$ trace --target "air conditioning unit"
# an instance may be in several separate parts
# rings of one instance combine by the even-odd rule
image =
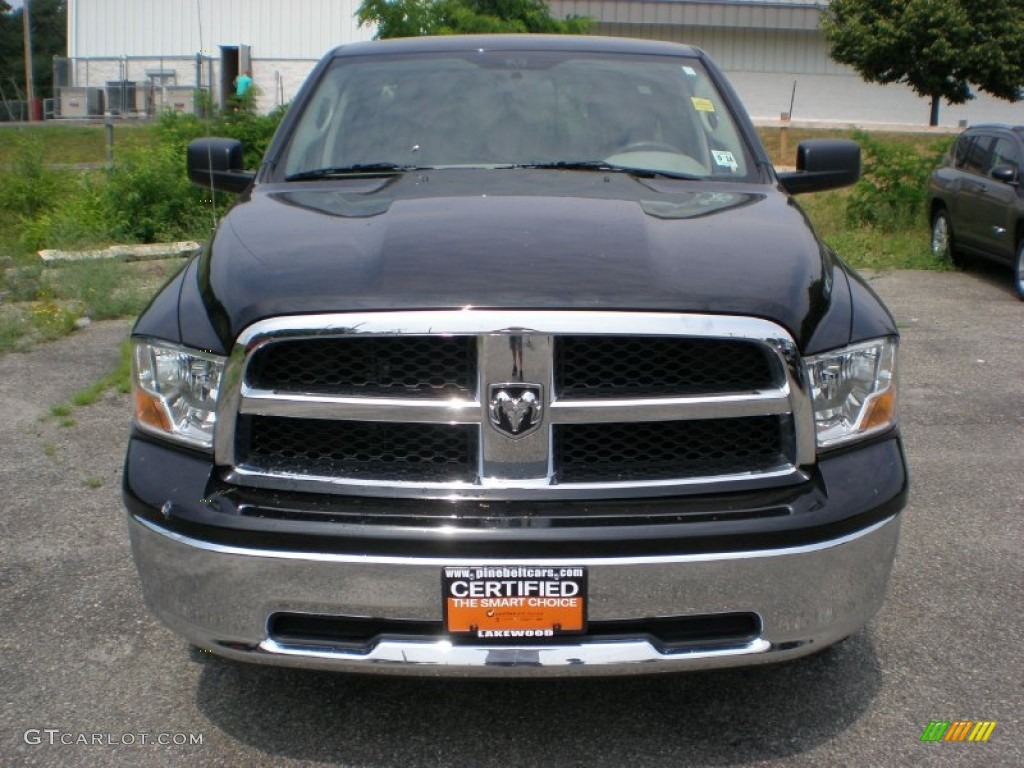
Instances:
[[[153,110],[153,90],[152,85],[148,82],[141,82],[136,85],[134,111],[140,115],[149,116]]]
[[[108,111],[113,114],[124,114],[136,112],[136,81],[121,80],[119,81],[106,81],[106,98]]]
[[[103,89],[96,87],[78,87],[66,86],[60,88],[59,107],[59,115],[64,118],[83,118],[104,115],[104,94]]]
[[[194,114],[196,102],[196,89],[190,86],[169,86],[154,89],[154,103],[156,112],[170,111]]]

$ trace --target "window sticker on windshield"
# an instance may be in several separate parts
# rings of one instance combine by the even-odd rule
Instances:
[[[682,66],[681,68],[685,75],[692,77],[697,77],[697,72],[692,67],[686,66]]]
[[[738,169],[738,164],[732,152],[730,151],[716,150],[712,150],[712,154],[716,165],[729,168],[734,171]]]
[[[691,97],[691,102],[696,110],[702,112],[715,112],[715,108],[714,105],[710,99],[697,97]]]

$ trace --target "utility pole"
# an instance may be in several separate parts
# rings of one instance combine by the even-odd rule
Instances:
[[[34,85],[30,14],[30,0],[24,0],[22,12],[23,21],[24,52],[26,76],[26,96],[28,104],[28,116],[30,121],[35,120],[35,108]]]

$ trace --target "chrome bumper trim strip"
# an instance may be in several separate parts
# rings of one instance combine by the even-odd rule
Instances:
[[[770,650],[772,644],[762,639],[755,639],[747,643],[717,648],[701,646],[677,650],[661,651],[645,640],[590,642],[570,642],[554,647],[532,646],[472,646],[454,645],[446,640],[421,642],[381,640],[368,653],[282,644],[269,639],[258,644],[259,651],[267,654],[307,659],[318,659],[342,662],[351,661],[368,665],[432,666],[453,667],[494,667],[537,666],[541,667],[600,666],[607,664],[631,665],[678,660],[697,661],[710,659],[761,654]]]
[[[817,543],[775,549],[693,554],[613,557],[563,558],[472,558],[472,565],[505,566],[625,566],[632,565],[700,563],[769,558],[782,558],[820,552],[842,546],[873,534],[893,522],[897,515],[845,536]],[[152,522],[133,515],[131,519],[156,534],[189,547],[209,552],[246,557],[351,564],[418,566],[442,567],[468,564],[466,558],[386,556],[247,548],[208,542],[171,531]]]

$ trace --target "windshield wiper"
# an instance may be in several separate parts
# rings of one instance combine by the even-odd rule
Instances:
[[[515,169],[566,170],[576,170],[625,173],[640,177],[649,178],[658,176],[686,180],[704,180],[702,176],[667,170],[633,167],[613,164],[603,160],[581,160],[577,161],[556,161],[540,163],[529,163],[512,165],[506,167]]]
[[[372,174],[397,174],[422,169],[422,167],[386,162],[355,164],[344,166],[327,167],[294,173],[285,177],[285,181],[295,181],[342,177],[351,175]]]

